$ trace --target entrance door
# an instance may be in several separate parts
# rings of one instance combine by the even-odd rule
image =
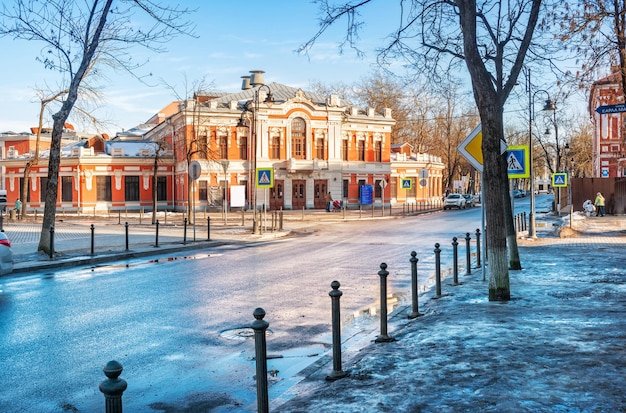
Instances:
[[[281,210],[284,206],[284,180],[274,180],[274,187],[270,188],[270,195],[269,206],[270,210]]]
[[[292,180],[292,209],[301,209],[306,207],[306,180]]]
[[[314,180],[314,209],[325,209],[326,207],[327,182],[328,180]]]

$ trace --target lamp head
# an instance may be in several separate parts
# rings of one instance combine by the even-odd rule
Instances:
[[[550,98],[548,98],[545,102],[545,104],[542,110],[545,111],[555,111],[556,109],[556,105],[554,101]]]

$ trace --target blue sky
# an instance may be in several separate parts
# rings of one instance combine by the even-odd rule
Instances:
[[[345,34],[345,22],[339,23],[320,38],[308,56],[295,54],[294,50],[316,33],[318,27],[317,16],[317,5],[305,0],[225,1],[212,0],[202,1],[184,1],[185,6],[199,8],[191,17],[196,26],[198,38],[180,37],[167,44],[168,52],[159,55],[140,48],[132,50],[139,61],[149,58],[149,63],[138,71],[139,76],[152,72],[149,82],[158,85],[150,88],[122,72],[110,73],[103,90],[104,104],[96,113],[112,122],[104,131],[110,134],[139,125],[176,98],[174,93],[158,80],[163,77],[180,95],[185,95],[185,77],[189,85],[203,78],[217,90],[234,92],[240,89],[242,76],[253,70],[266,70],[266,83],[274,81],[295,87],[307,87],[311,81],[351,83],[370,73],[375,59],[374,49],[384,43],[384,38],[393,27],[398,17],[397,2],[376,2],[362,10],[368,25],[364,27],[359,46],[367,55],[360,59],[352,49],[345,49],[342,55],[337,47]],[[39,105],[34,88],[45,84],[54,85],[59,74],[45,69],[36,59],[43,44],[2,38],[0,44],[4,56],[12,56],[2,64],[0,84],[4,99],[0,100],[0,132],[8,131],[23,132],[37,125]],[[51,127],[51,117],[47,115],[46,124]]]
[[[167,52],[159,54],[140,48],[133,49],[134,60],[141,62],[148,60],[147,64],[135,72],[140,77],[152,73],[148,80],[152,87],[145,85],[124,72],[108,72],[102,92],[103,104],[93,113],[103,120],[107,120],[106,127],[98,131],[111,135],[144,122],[176,98],[175,94],[160,78],[173,87],[180,96],[191,93],[191,85],[204,78],[212,89],[233,93],[240,89],[242,75],[249,74],[249,70],[264,70],[266,82],[277,82],[306,89],[313,80],[328,84],[340,82],[350,85],[375,70],[376,48],[386,44],[385,39],[398,23],[399,6],[397,1],[374,1],[360,9],[365,23],[357,46],[366,53],[362,59],[349,46],[340,54],[339,44],[344,38],[347,23],[345,19],[330,27],[316,43],[308,56],[296,54],[295,49],[313,36],[318,30],[318,6],[307,0],[270,0],[256,1],[186,0],[183,4],[198,11],[189,17],[196,26],[197,38],[179,37],[167,44]],[[0,131],[24,132],[37,125],[39,105],[35,89],[45,84],[55,85],[59,75],[44,68],[36,59],[42,46],[41,43],[0,38],[0,49],[7,58],[0,70],[0,87],[4,99],[0,99]],[[511,117],[519,121],[525,118],[524,81],[522,77],[519,91],[523,99],[517,103],[512,95],[507,105],[507,112],[512,112]],[[571,104],[584,113],[586,98],[569,99]],[[533,82],[538,86],[547,81],[535,75]],[[51,126],[52,120],[49,114],[43,126]],[[542,88],[550,89],[550,83]]]

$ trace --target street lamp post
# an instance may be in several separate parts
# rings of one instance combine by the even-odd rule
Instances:
[[[556,107],[548,92],[544,90],[538,90],[533,93],[532,94],[531,73],[530,69],[528,69],[527,80],[527,87],[529,99],[529,158],[530,162],[529,169],[529,178],[531,185],[530,203],[529,224],[528,234],[530,238],[536,238],[535,211],[535,183],[533,161],[533,149],[532,128],[534,120],[534,110],[535,98],[538,93],[543,93],[547,95],[547,99],[543,108],[542,111],[547,111],[554,110],[556,113]]]
[[[252,180],[250,187],[253,212],[253,233],[259,233],[259,226],[257,214],[257,204],[256,200],[257,186],[257,155],[259,142],[257,138],[259,126],[258,114],[260,103],[260,93],[262,89],[267,89],[267,94],[263,102],[270,106],[274,101],[270,87],[265,84],[263,75],[265,72],[261,70],[252,70],[250,75],[242,76],[242,90],[248,90],[253,89],[253,101],[254,107],[252,111],[252,120],[250,150],[251,168],[249,172],[249,176]],[[240,124],[244,121],[240,118]],[[251,110],[246,107],[246,111]]]

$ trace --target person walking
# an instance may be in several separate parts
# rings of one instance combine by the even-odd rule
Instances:
[[[326,212],[331,212],[331,207],[333,199],[332,200],[331,192],[328,192],[326,196]]]
[[[595,199],[594,204],[596,208],[596,216],[602,216],[602,218],[605,214],[605,199],[602,195],[601,192],[598,192]]]
[[[16,218],[19,219],[20,219],[21,211],[22,207],[22,203],[19,198],[18,198],[15,203]]]

